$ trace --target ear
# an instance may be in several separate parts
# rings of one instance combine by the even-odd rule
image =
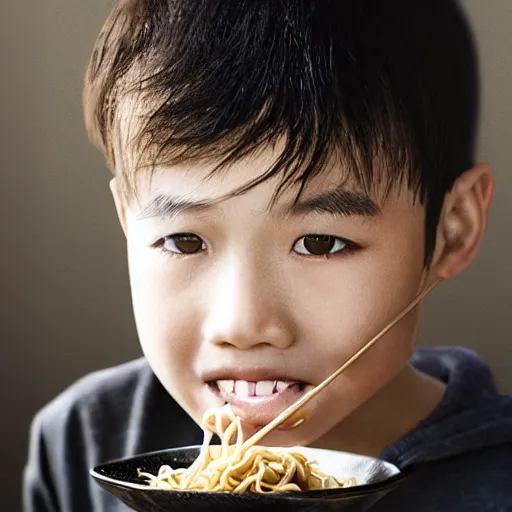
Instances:
[[[125,208],[125,201],[120,190],[119,182],[119,178],[114,178],[110,181],[109,185],[114,201],[118,217],[125,236],[127,236],[126,211]]]
[[[451,191],[446,195],[440,217],[437,231],[436,248],[431,269],[431,273],[440,278],[447,279],[458,274],[468,266],[475,256],[484,234],[486,228],[489,209],[494,189],[494,176],[489,165],[485,164],[480,164],[467,171],[457,179]]]

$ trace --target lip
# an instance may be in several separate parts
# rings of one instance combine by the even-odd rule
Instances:
[[[267,396],[249,397],[245,399],[239,398],[234,394],[226,392],[210,381],[207,384],[210,390],[225,403],[229,403],[235,415],[240,417],[241,420],[254,427],[260,427],[269,423],[288,407],[301,398],[312,386],[306,382],[304,386],[294,386],[290,387],[285,390]],[[230,374],[228,380],[245,380],[249,381],[264,380],[285,380],[289,382],[304,382],[296,379],[281,376],[277,378],[275,373],[271,374],[267,373],[263,376],[258,373],[258,379],[251,379],[247,378],[247,373],[243,373],[244,378]],[[297,416],[283,423],[278,429],[289,429],[297,423]],[[226,378],[226,374],[222,377]]]

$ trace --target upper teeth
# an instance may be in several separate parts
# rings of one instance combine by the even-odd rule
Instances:
[[[230,394],[234,394],[241,398],[246,398],[254,396],[267,396],[283,391],[294,384],[294,382],[276,381],[261,381],[253,382],[241,380],[218,380],[217,384],[220,389],[226,393]]]

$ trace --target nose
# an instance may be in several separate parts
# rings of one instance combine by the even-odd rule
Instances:
[[[286,349],[294,343],[294,329],[282,298],[284,294],[275,272],[262,262],[254,263],[232,259],[217,268],[208,297],[206,317],[203,326],[203,336],[206,342],[216,345],[232,346],[241,350],[246,350],[263,345],[268,345],[278,349]]]

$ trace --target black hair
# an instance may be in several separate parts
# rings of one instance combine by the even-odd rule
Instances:
[[[208,159],[220,162],[213,172],[258,150],[284,141],[275,163],[259,178],[235,192],[240,193],[281,172],[282,182],[276,193],[290,185],[298,185],[300,193],[311,178],[323,170],[333,155],[340,155],[345,175],[365,190],[386,190],[405,183],[425,207],[425,265],[430,263],[434,249],[436,229],[444,198],[457,178],[473,165],[478,109],[478,75],[474,43],[464,12],[455,0],[125,0],[116,4],[95,45],[87,73],[84,97],[86,120],[90,136],[104,152],[108,162],[128,183],[135,170],[145,165],[170,164],[189,160]],[[122,124],[138,128],[130,141],[137,156],[137,165],[122,163],[128,149],[115,151]],[[136,107],[122,120],[120,105],[129,98]]]

